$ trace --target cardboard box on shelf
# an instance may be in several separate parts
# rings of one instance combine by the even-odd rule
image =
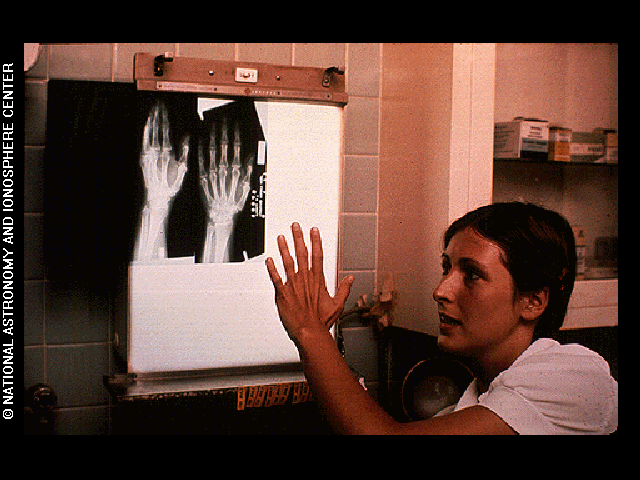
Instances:
[[[600,162],[605,155],[604,136],[602,131],[596,130],[592,132],[573,132],[572,136],[572,140],[570,148],[571,162],[580,162],[589,163]]]
[[[554,126],[549,128],[549,142],[548,161],[559,161],[570,162],[570,147],[572,139],[572,133],[571,129]]]
[[[496,122],[494,126],[494,158],[515,158],[537,160],[546,160],[548,155],[549,129],[548,121],[530,118],[516,117],[512,122]]]
[[[618,135],[617,130],[613,129],[605,129],[599,128],[594,131],[602,131],[603,135],[604,145],[604,149],[605,153],[603,158],[599,160],[605,163],[618,163]]]

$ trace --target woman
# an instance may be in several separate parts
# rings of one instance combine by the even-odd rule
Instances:
[[[475,377],[452,412],[444,412],[426,420],[409,423],[397,423],[363,390],[344,361],[329,331],[343,308],[354,278],[349,275],[342,281],[333,298],[328,294],[323,273],[321,237],[316,227],[311,230],[311,266],[301,230],[297,222],[292,225],[297,271],[284,236],[277,237],[286,277],[285,284],[270,257],[266,263],[276,294],[276,302],[283,325],[298,348],[307,380],[335,428],[343,433],[370,434],[402,433],[417,434],[611,433],[617,429],[617,383],[610,375],[607,363],[591,350],[575,345],[562,346],[549,338],[562,324],[574,283],[576,261],[574,237],[568,222],[558,214],[534,205],[514,202],[484,206],[454,221],[445,234],[442,258],[443,276],[433,292],[440,316],[438,345],[442,349],[465,357]]]

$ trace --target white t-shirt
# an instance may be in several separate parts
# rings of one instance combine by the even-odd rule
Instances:
[[[614,432],[618,425],[618,383],[611,377],[608,363],[595,352],[577,344],[563,345],[549,338],[541,338],[531,344],[510,367],[502,372],[494,379],[485,393],[479,395],[475,378],[458,401],[455,410],[478,404],[487,408],[496,414],[519,434],[608,434]]]

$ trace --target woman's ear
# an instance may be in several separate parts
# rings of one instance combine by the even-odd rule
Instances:
[[[547,306],[549,301],[549,291],[548,287],[545,287],[538,291],[525,293],[520,295],[520,300],[522,309],[521,312],[521,317],[526,320],[531,321],[535,320],[543,313]]]

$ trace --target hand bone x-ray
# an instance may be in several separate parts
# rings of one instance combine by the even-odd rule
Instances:
[[[265,189],[265,147],[264,136],[252,102],[211,102],[215,107],[200,113],[202,121],[191,133],[186,133],[174,149],[167,106],[159,100],[151,107],[143,130],[140,160],[145,189],[145,199],[141,214],[134,256],[136,263],[161,263],[168,259],[167,238],[171,225],[168,221],[174,198],[180,191],[187,171],[191,137],[197,144],[197,174],[201,206],[205,211],[202,245],[194,255],[200,263],[215,263],[245,261],[264,252],[264,209],[259,206],[264,203]],[[253,169],[261,175],[252,182]],[[259,148],[261,152],[259,169],[256,164]],[[250,198],[253,183],[255,187]]]
[[[222,116],[221,136],[220,141],[217,140],[216,125],[212,126],[209,137],[208,160],[208,168],[205,168],[205,157],[202,141],[199,142],[198,150],[199,166],[199,177],[208,215],[207,228],[202,259],[203,263],[216,263],[229,261],[229,243],[234,223],[234,218],[244,207],[250,188],[250,181],[255,155],[249,155],[243,163],[240,156],[241,146],[239,123],[235,122],[233,137],[233,161],[229,164],[228,157],[230,145],[229,138],[229,127],[227,118]]]
[[[145,125],[142,140],[142,151],[140,157],[140,165],[142,169],[145,187],[145,203],[142,213],[141,224],[135,251],[135,260],[146,260],[166,258],[166,229],[168,214],[173,198],[180,189],[187,169],[187,161],[189,149],[189,135],[185,136],[181,143],[180,158],[176,160],[169,132],[169,121],[166,107],[162,102],[158,102],[152,107]]]

